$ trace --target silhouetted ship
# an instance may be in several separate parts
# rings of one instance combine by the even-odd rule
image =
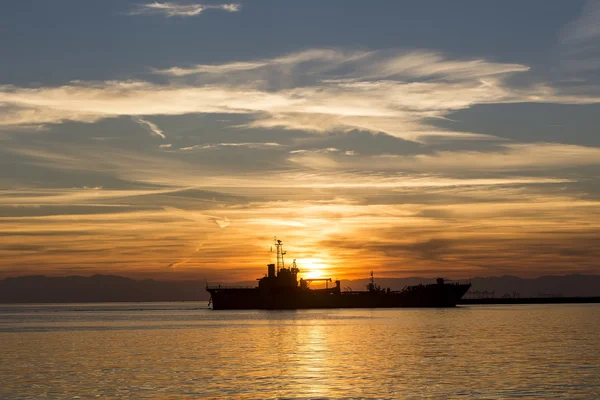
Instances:
[[[268,264],[268,273],[265,277],[258,279],[258,287],[243,287],[211,286],[207,284],[206,289],[211,295],[211,302],[213,310],[248,309],[302,309],[335,308],[373,308],[396,307],[454,307],[472,285],[468,283],[446,282],[443,278],[438,278],[435,284],[408,286],[399,291],[381,288],[374,283],[373,271],[366,291],[341,290],[340,280],[335,281],[335,287],[328,288],[328,284],[332,279],[297,279],[298,269],[295,260],[289,268],[285,267],[283,258],[285,254],[281,240],[276,239],[275,244],[277,252],[277,264]],[[315,281],[326,281],[326,288],[318,289],[311,289],[309,284]]]

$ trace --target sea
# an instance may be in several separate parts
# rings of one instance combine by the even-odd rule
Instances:
[[[507,305],[461,306],[450,309],[348,309],[281,311],[213,311],[204,303],[193,302],[169,303],[140,303],[0,305],[0,399],[88,399],[92,398],[231,399],[341,399],[420,399],[424,398],[447,399],[600,399],[600,304]]]

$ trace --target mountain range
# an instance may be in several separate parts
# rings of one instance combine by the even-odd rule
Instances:
[[[0,279],[0,303],[63,303],[86,302],[137,302],[160,301],[205,301],[210,298],[205,289],[205,282],[198,280],[177,281],[139,280],[113,275],[106,275],[54,277],[40,275]],[[600,296],[600,275],[581,275],[576,274],[563,276],[545,276],[529,279],[512,276],[472,278],[472,288],[465,298],[496,297],[510,296],[515,297],[583,297]],[[381,287],[399,290],[408,285],[433,283],[434,279],[414,277],[410,278],[382,278],[375,280]],[[343,288],[349,288],[353,290],[364,290],[369,279],[343,280],[341,284]],[[227,285],[250,286],[256,285],[256,280],[247,282],[227,283]]]

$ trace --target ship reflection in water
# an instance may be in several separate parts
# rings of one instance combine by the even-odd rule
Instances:
[[[294,260],[290,267],[286,268],[284,261],[285,252],[281,240],[274,239],[277,255],[277,264],[268,264],[268,272],[266,276],[260,279],[257,287],[242,287],[211,286],[207,285],[206,289],[211,295],[211,302],[214,310],[233,309],[301,309],[334,308],[372,308],[395,307],[454,307],[470,287],[471,283],[449,283],[439,277],[436,284],[409,286],[400,291],[393,291],[381,288],[374,283],[373,271],[366,291],[342,291],[340,281],[335,281],[335,287],[329,288],[327,283],[331,282],[331,278],[311,279],[302,279],[298,281],[297,276],[300,271]],[[315,281],[326,281],[326,289],[311,289],[309,284]]]

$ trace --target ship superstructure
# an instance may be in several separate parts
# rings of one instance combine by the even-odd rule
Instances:
[[[297,309],[320,308],[368,308],[391,307],[454,307],[470,287],[470,283],[449,282],[439,277],[436,284],[408,286],[400,291],[384,289],[375,284],[373,273],[365,291],[341,290],[341,282],[336,280],[330,289],[331,278],[309,279],[297,279],[299,271],[295,259],[289,267],[285,267],[283,244],[281,240],[275,239],[274,245],[277,255],[276,264],[267,264],[267,275],[258,279],[257,287],[241,287],[213,286],[207,285],[206,289],[211,295],[211,302],[213,309]],[[313,281],[325,281],[326,288],[313,289],[309,286]]]

